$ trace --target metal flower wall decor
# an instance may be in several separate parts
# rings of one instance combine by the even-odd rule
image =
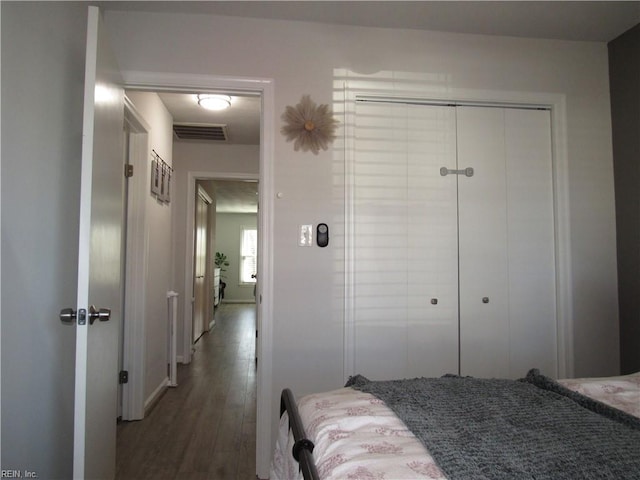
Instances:
[[[301,101],[295,107],[287,106],[285,111],[281,117],[285,124],[281,129],[281,133],[285,136],[288,142],[294,141],[294,150],[311,151],[317,155],[320,149],[327,150],[330,144],[335,138],[335,130],[339,121],[333,118],[333,114],[328,105],[324,104],[318,106],[311,100],[309,95],[303,95]]]

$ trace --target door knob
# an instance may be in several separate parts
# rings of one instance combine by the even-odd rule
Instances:
[[[72,324],[76,321],[77,313],[74,309],[70,308],[65,308],[60,311],[60,313],[59,317],[62,323],[67,324]]]
[[[101,308],[97,309],[94,305],[91,305],[89,309],[89,315],[88,313],[90,325],[92,325],[96,319],[100,320],[101,322],[108,321],[111,315],[111,310],[107,308]]]
[[[60,311],[59,317],[62,323],[70,325],[74,323],[77,319],[77,325],[86,325],[86,309],[75,310],[71,308],[65,308]]]

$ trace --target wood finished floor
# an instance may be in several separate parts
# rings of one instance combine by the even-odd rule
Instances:
[[[215,313],[216,326],[198,340],[191,365],[178,365],[178,387],[169,389],[143,421],[123,422],[118,425],[117,438],[117,480],[255,480],[256,394],[255,339],[255,306],[250,304],[220,304]]]

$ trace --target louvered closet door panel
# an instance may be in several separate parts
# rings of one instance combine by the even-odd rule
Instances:
[[[407,248],[407,121],[406,108],[401,105],[358,103],[356,107],[354,178],[353,193],[354,239],[354,273],[355,371],[373,379],[402,377],[406,369],[407,335],[407,309],[406,298],[408,257]]]
[[[509,377],[509,345],[507,243],[506,166],[504,110],[499,108],[457,107],[458,165],[461,169],[468,167],[475,168],[473,177],[458,176],[459,215],[460,309],[460,370],[462,375],[485,377]]]
[[[455,179],[440,177],[439,167],[455,165],[455,120],[453,108],[444,107],[417,107],[398,104],[358,103],[356,107],[353,207],[354,223],[354,306],[355,370],[373,379],[439,375],[457,370],[457,288]],[[437,299],[437,304],[431,305],[431,298]]]
[[[550,112],[539,110],[519,110],[511,109],[505,111],[505,127],[507,168],[508,242],[510,333],[510,377],[521,377],[532,367],[538,368],[545,374],[553,377],[557,376],[557,343],[553,192]]]
[[[445,373],[458,373],[458,287],[457,200],[455,175],[441,176],[440,167],[456,169],[456,127],[455,108],[451,107],[408,105],[408,202],[407,206],[408,224],[408,277],[407,294],[408,316],[408,377],[423,376],[441,376]]]

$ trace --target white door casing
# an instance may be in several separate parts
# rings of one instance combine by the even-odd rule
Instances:
[[[194,239],[194,254],[193,261],[194,267],[193,284],[192,335],[192,341],[195,342],[204,332],[208,327],[209,323],[208,306],[210,298],[208,284],[209,269],[207,264],[208,256],[208,240],[209,210],[212,200],[207,194],[201,186],[198,186],[195,214]]]
[[[272,452],[272,431],[276,400],[273,396],[272,380],[273,376],[272,358],[273,330],[273,208],[274,188],[273,184],[275,123],[274,82],[269,78],[227,77],[222,76],[157,72],[123,71],[124,84],[129,89],[136,89],[160,91],[238,91],[261,95],[262,103],[260,158],[260,177],[240,173],[219,175],[211,172],[188,172],[187,187],[187,213],[193,212],[195,200],[194,196],[196,179],[216,178],[235,179],[258,179],[260,183],[259,196],[259,228],[261,233],[258,248],[258,269],[262,278],[257,291],[258,311],[258,322],[261,327],[259,341],[260,361],[257,367],[256,461],[258,478],[268,478]],[[187,214],[187,244],[185,283],[185,299],[191,294],[191,268],[189,260],[192,256],[192,237],[193,219]],[[184,322],[183,347],[183,361],[187,364],[191,360],[190,344],[191,322]],[[191,318],[190,302],[185,302],[184,318]]]
[[[109,48],[107,38],[98,7],[88,7],[88,18],[84,105],[79,235],[75,397],[74,414],[74,478],[115,478],[118,346],[118,333],[121,316],[120,281],[121,230],[123,199],[123,149],[124,95],[116,61]],[[88,312],[91,304],[99,308],[112,309],[109,321],[96,320],[92,325],[88,317],[83,322],[81,311]]]
[[[144,416],[145,321],[146,315],[146,286],[147,264],[146,240],[148,235],[148,223],[145,208],[146,197],[149,186],[148,165],[148,133],[151,129],[147,122],[143,119],[130,100],[125,96],[125,121],[128,125],[129,133],[129,162],[133,167],[134,175],[128,179],[129,186],[128,192],[126,254],[126,278],[124,322],[123,357],[123,368],[129,372],[128,382],[122,385],[122,420],[141,420]]]

